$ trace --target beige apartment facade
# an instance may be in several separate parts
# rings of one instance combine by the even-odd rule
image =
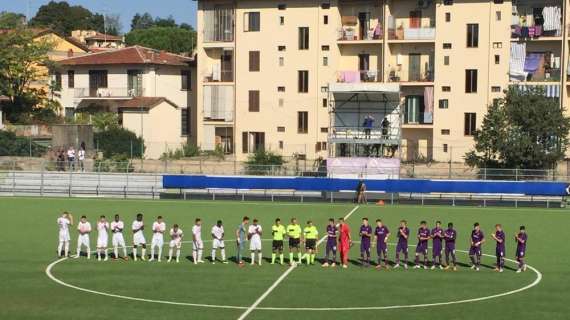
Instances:
[[[371,146],[398,139],[397,154],[404,160],[462,161],[462,156],[473,146],[473,131],[480,126],[488,106],[511,85],[523,89],[533,86],[544,86],[548,96],[558,100],[566,108],[568,93],[567,87],[568,55],[567,1],[435,0],[290,0],[234,0],[199,0],[198,5],[197,80],[196,141],[204,149],[219,148],[241,160],[261,148],[290,156],[301,156],[310,159],[353,156],[393,156],[390,152],[371,152],[365,147],[348,148],[347,144],[373,138],[376,128],[383,140],[371,142]],[[395,87],[399,92],[399,107],[386,109],[386,101],[374,98],[389,95]],[[365,127],[367,117],[373,118],[372,137]],[[343,119],[337,115],[352,102]],[[337,139],[341,131],[345,140]],[[383,119],[390,125],[387,131]]]

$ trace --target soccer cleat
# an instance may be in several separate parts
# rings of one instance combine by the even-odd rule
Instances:
[[[157,262],[161,262],[161,259],[159,258],[158,257]]]
[[[494,271],[499,272],[500,270],[497,266],[494,270]]]
[[[450,268],[450,266],[448,265],[442,268],[445,270],[449,270]],[[441,266],[440,265],[440,267],[441,267]]]
[[[422,268],[418,265],[416,265],[412,268],[415,269],[419,269]]]
[[[205,263],[205,261],[203,260],[198,260],[198,263]]]
[[[406,264],[404,264],[404,269],[408,270],[406,269],[408,269],[408,265]]]
[[[456,266],[454,266],[453,269],[453,271],[457,271],[458,270]]]
[[[228,261],[227,260],[223,260],[222,263],[224,264],[228,264]]]
[[[141,260],[144,261],[146,261],[147,260],[145,256],[141,256]]]
[[[336,262],[335,264],[334,262],[329,265],[332,267],[336,267]]]
[[[432,265],[430,269],[433,270],[436,268],[435,265]]]
[[[442,265],[439,265],[439,269],[442,270],[444,269]]]
[[[214,261],[212,261],[211,264],[213,264],[213,265],[217,263]]]
[[[423,269],[427,270],[429,268],[427,267],[429,266],[425,265],[424,264]]]
[[[527,271],[527,267],[526,263],[523,267],[523,271],[526,272]]]
[[[477,267],[476,266],[475,271],[480,271],[479,267]]]
[[[108,261],[108,256],[105,256],[104,261]]]
[[[517,269],[516,273],[520,273],[523,271],[520,269],[521,268]]]
[[[375,266],[375,269],[380,270],[381,270],[382,266],[383,265],[379,264]]]
[[[344,265],[343,263],[342,268],[347,269],[348,267],[345,263]]]
[[[469,268],[474,269],[477,267],[474,265],[473,265]]]
[[[393,268],[395,269],[400,267],[400,264],[398,263],[396,263]]]
[[[504,271],[504,270],[502,267],[500,270],[499,268],[499,273],[505,272]]]
[[[172,259],[170,257],[167,261],[167,263],[170,263]]]
[[[179,259],[177,257],[176,262],[177,263],[179,263]]]
[[[329,266],[328,262],[326,262],[322,264],[322,267],[329,267]]]
[[[152,257],[147,261],[151,262],[154,261],[154,258]]]

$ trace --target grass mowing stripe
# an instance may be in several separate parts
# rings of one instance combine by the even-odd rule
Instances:
[[[295,264],[292,264],[265,292],[237,319],[239,320],[243,320],[271,293],[295,268]],[[358,205],[352,209],[344,218],[346,220],[355,212],[358,210],[359,206]],[[325,234],[317,243],[317,248],[327,237]]]

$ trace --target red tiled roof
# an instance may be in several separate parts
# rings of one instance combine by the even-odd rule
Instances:
[[[134,98],[120,102],[118,105],[121,108],[134,108],[134,109],[143,107],[144,108],[152,108],[158,105],[163,102],[166,102],[172,105],[173,107],[178,108],[178,106],[169,100],[163,97],[134,97]]]
[[[142,64],[165,65],[188,66],[194,59],[167,52],[139,46],[133,46],[120,49],[95,53],[78,57],[69,58],[59,61],[59,64],[66,66],[89,65],[104,65],[127,64]]]
[[[118,41],[122,41],[123,39],[122,37],[118,36],[110,35],[97,32],[96,33],[94,36],[89,36],[84,38],[90,40],[99,40]]]

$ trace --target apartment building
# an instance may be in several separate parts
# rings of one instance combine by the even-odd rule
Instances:
[[[566,107],[569,93],[567,86],[569,36],[567,28],[567,0],[286,0],[199,0],[197,23],[197,143],[205,149],[220,148],[242,160],[260,148],[273,150],[287,156],[303,156],[309,159],[324,157],[395,156],[395,148],[402,160],[431,159],[439,161],[459,160],[473,146],[473,131],[480,126],[488,106],[511,85],[523,89],[533,86],[544,86],[547,95]]]
[[[120,125],[144,138],[146,147],[145,156],[152,159],[157,159],[166,151],[180,148],[183,143],[190,142],[195,144],[195,126],[191,126],[190,122],[196,115],[191,113],[195,110],[195,59],[139,46],[133,46],[120,49],[100,52],[78,57],[73,57],[59,61],[58,67],[53,76],[60,89],[57,95],[67,117],[74,117],[76,113],[117,112]]]

